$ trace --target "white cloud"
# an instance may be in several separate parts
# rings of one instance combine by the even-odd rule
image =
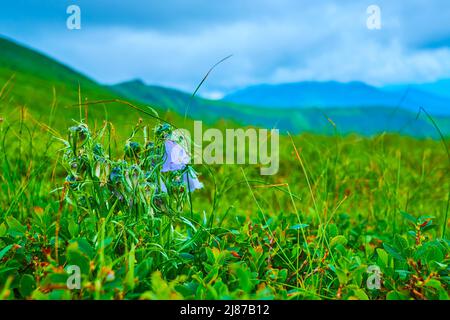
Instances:
[[[64,29],[34,29],[22,34],[19,29],[11,32],[19,38],[104,83],[113,83],[141,77],[145,82],[177,87],[192,92],[210,66],[228,54],[233,54],[232,58],[221,65],[212,73],[200,93],[216,95],[237,87],[258,83],[290,82],[304,80],[333,80],[344,81],[359,80],[374,84],[384,84],[400,82],[421,82],[450,77],[450,49],[446,47],[433,47],[426,44],[437,40],[435,36],[444,37],[450,34],[445,11],[430,3],[420,0],[403,3],[388,1],[379,1],[382,17],[382,30],[370,31],[366,28],[366,7],[373,3],[352,1],[326,2],[318,1],[314,6],[309,3],[285,0],[277,5],[269,1],[261,2],[259,7],[251,12],[249,2],[232,2],[228,7],[224,5],[222,17],[220,7],[206,5],[214,20],[204,12],[191,11],[184,5],[179,18],[172,12],[171,18],[180,23],[147,22],[131,23],[132,14],[137,14],[136,10],[130,12],[121,21],[113,20],[109,23],[104,17],[101,22],[89,24],[89,19],[83,26],[81,31],[68,31]],[[168,11],[162,8],[159,22]],[[158,11],[152,13],[156,18]],[[439,5],[441,1],[432,1]]]

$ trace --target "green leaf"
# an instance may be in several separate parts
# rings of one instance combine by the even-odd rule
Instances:
[[[78,243],[76,241],[75,243],[71,243],[67,248],[67,264],[70,265],[75,265],[79,267],[81,271],[82,274],[88,274],[90,271],[90,261],[88,257],[82,252],[79,249]]]
[[[81,252],[91,259],[93,258],[95,254],[95,250],[92,247],[87,239],[83,238],[78,238],[76,239],[70,240],[71,245],[73,243],[75,243],[76,244],[80,252]]]
[[[444,259],[444,255],[440,249],[438,247],[434,246],[430,246],[427,251],[426,257],[426,261],[431,262],[431,261],[442,262]]]
[[[409,274],[413,273],[407,270],[395,270],[395,272],[399,274],[400,278],[403,280],[407,278]]]
[[[398,260],[405,260],[405,258],[393,247],[387,244],[383,243],[383,246],[387,253],[391,255],[393,257]]]
[[[24,235],[27,229],[26,226],[22,225],[18,220],[10,216],[6,219],[9,229],[8,230],[9,235],[10,235],[13,237],[20,237]]]
[[[0,261],[6,254],[13,246],[12,244],[11,244],[7,246],[1,250],[0,251]]]
[[[336,224],[331,223],[333,224],[329,224],[327,228],[327,233],[330,237],[331,238],[332,238],[338,235],[339,231],[337,226],[336,225]]]
[[[426,221],[426,220],[430,220],[435,218],[434,216],[426,215],[422,216],[421,215],[418,219],[418,223],[420,223],[420,224]]]
[[[408,243],[408,241],[403,237],[398,234],[395,234],[394,237],[394,247],[403,255],[407,250],[409,246]]]
[[[383,266],[387,267],[388,265],[389,259],[388,255],[386,251],[380,248],[377,248],[376,251],[378,255],[379,258],[383,264]]]
[[[239,287],[243,289],[245,293],[249,293],[253,290],[252,273],[246,268],[242,268],[242,266],[238,266],[236,265],[235,271],[239,281]]]
[[[388,293],[386,297],[386,300],[409,300],[409,296],[406,292],[402,292],[393,290]]]
[[[431,287],[439,290],[442,289],[442,285],[439,280],[433,279],[428,280],[425,284],[425,286]]]
[[[330,243],[330,247],[333,248],[337,245],[340,244],[344,246],[347,244],[347,239],[342,235],[338,235],[333,238]]]
[[[416,235],[416,233],[415,232],[410,230],[410,231],[407,232],[407,233],[411,238],[415,239]]]
[[[287,278],[288,274],[288,270],[286,269],[281,269],[278,274],[278,278],[277,280],[281,283],[285,282]]]
[[[130,251],[128,255],[128,269],[125,278],[125,283],[127,286],[129,290],[133,290],[135,285],[135,245],[133,244]]]
[[[203,280],[204,282],[209,283],[214,282],[212,281],[216,280],[219,275],[219,272],[222,266],[216,265],[211,268],[208,273]]]
[[[192,254],[184,252],[183,252],[179,254],[182,259],[189,260],[194,260],[194,256]]]
[[[78,235],[79,231],[79,226],[74,220],[70,220],[68,224],[68,228],[69,232],[72,237],[76,237]]]
[[[360,300],[369,300],[369,298],[363,289],[357,289],[359,290],[355,290],[354,293],[355,297],[356,297]]]
[[[442,276],[441,275],[440,280],[443,281],[448,285],[450,285],[450,276]]]
[[[19,291],[21,295],[25,298],[31,295],[34,290],[36,289],[36,282],[33,276],[29,274],[24,274],[21,278],[19,286]]]
[[[417,218],[416,218],[410,214],[404,211],[400,211],[400,213],[404,218],[410,222],[415,225],[417,222]]]
[[[422,232],[428,231],[432,229],[436,229],[437,227],[437,226],[435,223],[434,225],[432,221],[430,221],[427,225],[421,228]]]
[[[445,289],[441,288],[439,291],[439,300],[445,301],[449,300],[449,295]]]
[[[335,272],[338,278],[340,285],[345,285],[347,283],[348,279],[347,275],[345,271],[339,268],[335,268]]]
[[[211,264],[214,264],[216,260],[216,258],[214,254],[212,249],[210,248],[205,248],[205,250],[207,257],[207,262]]]
[[[7,231],[7,227],[6,227],[5,223],[1,223],[3,224],[0,224],[0,237],[1,237],[5,236]]]

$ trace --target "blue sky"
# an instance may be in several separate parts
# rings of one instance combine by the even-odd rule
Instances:
[[[201,93],[214,98],[238,87],[261,83],[276,83],[309,80],[363,81],[375,85],[428,82],[450,77],[450,4],[448,0],[372,1],[338,1],[260,0],[256,1],[234,0],[221,1],[203,0],[130,0],[126,1],[102,0],[46,0],[16,0],[4,2],[0,13],[0,34],[13,38],[50,55],[101,82],[109,84],[141,77],[146,83],[166,85],[192,92],[210,66],[227,55],[233,54],[232,58],[220,65],[209,78]],[[81,30],[67,30],[66,25],[66,8],[73,3],[81,8]],[[370,30],[366,27],[367,7],[374,4],[381,8],[381,30]]]

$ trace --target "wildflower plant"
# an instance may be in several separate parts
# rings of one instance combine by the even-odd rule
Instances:
[[[109,126],[105,125],[98,133],[91,133],[86,124],[80,123],[69,129],[69,136],[65,143],[63,162],[67,172],[66,184],[70,190],[67,194],[67,201],[88,211],[103,212],[118,212],[127,213],[129,217],[146,219],[159,215],[177,216],[182,213],[185,204],[188,199],[189,192],[202,188],[203,184],[198,179],[197,174],[189,164],[191,158],[187,150],[178,143],[172,139],[173,128],[168,124],[157,125],[150,140],[148,127],[139,124],[134,128],[132,133],[125,143],[124,148],[123,158],[113,159],[111,155],[111,146],[107,151],[102,142]],[[139,131],[143,131],[143,141],[137,141],[136,137]]]
[[[68,129],[68,139],[63,140],[62,163],[67,175],[62,190],[61,208],[65,208],[62,212],[61,235],[55,239],[56,244],[61,242],[61,249],[66,244],[64,239],[71,239],[62,263],[81,266],[84,281],[82,286],[89,289],[92,279],[104,286],[115,279],[114,273],[122,284],[110,283],[111,287],[118,286],[130,294],[135,287],[134,264],[137,259],[143,265],[135,267],[145,273],[138,275],[142,279],[147,278],[153,271],[160,270],[167,274],[175,274],[182,262],[182,249],[193,243],[189,237],[188,229],[194,228],[190,219],[193,210],[190,204],[191,192],[203,187],[190,163],[190,155],[174,138],[172,125],[159,124],[153,130],[139,122],[121,149],[112,138],[113,127],[107,123],[97,131],[91,131],[85,123],[78,123]],[[143,282],[140,286],[147,289],[150,284]],[[83,256],[87,256],[91,262],[83,261]],[[115,292],[106,290],[106,297]],[[96,255],[88,255],[94,249]],[[92,248],[86,252],[82,251],[87,247]]]

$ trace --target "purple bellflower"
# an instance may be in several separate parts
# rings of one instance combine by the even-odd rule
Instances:
[[[198,189],[199,189],[203,188],[203,184],[198,180],[197,176],[193,170],[187,170],[183,175],[183,180],[190,192],[192,192]]]
[[[185,149],[175,142],[171,140],[165,140],[165,161],[161,170],[161,172],[175,171],[184,169],[186,165],[190,162],[191,159]]]

